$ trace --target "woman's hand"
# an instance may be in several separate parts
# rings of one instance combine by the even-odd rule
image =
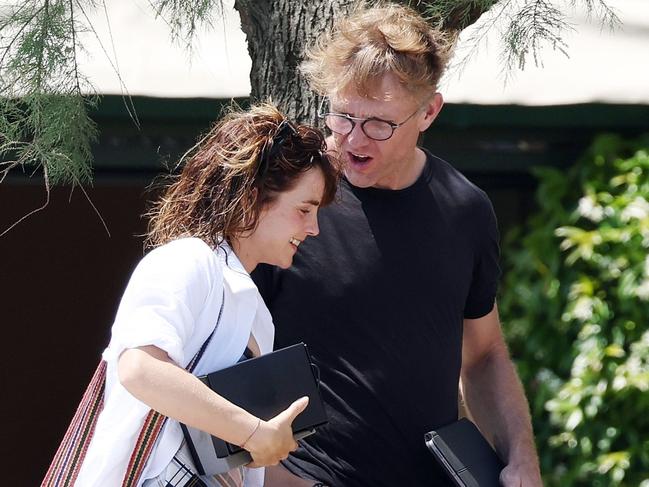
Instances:
[[[297,415],[304,411],[308,404],[309,397],[302,397],[294,402],[286,409],[273,418],[268,421],[261,421],[256,429],[242,447],[250,452],[253,460],[248,466],[251,467],[259,467],[279,464],[280,460],[287,458],[290,452],[296,450],[298,445],[293,437],[292,424]]]
[[[268,421],[260,420],[243,409],[231,403],[211,390],[196,377],[174,364],[165,352],[154,346],[147,346],[123,351],[118,362],[118,374],[120,382],[132,395],[152,408],[167,416],[211,434],[233,444],[239,444],[251,453],[253,461],[249,466],[256,467],[275,465],[297,447],[292,431],[292,421],[308,406],[308,397],[304,397],[296,401],[278,415]]]

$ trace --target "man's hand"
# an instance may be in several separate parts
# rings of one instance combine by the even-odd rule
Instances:
[[[543,486],[537,462],[532,460],[531,462],[515,464],[511,463],[504,468],[500,475],[500,482],[505,487],[541,487]]]

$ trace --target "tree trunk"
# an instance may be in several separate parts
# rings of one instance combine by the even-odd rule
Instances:
[[[355,0],[235,0],[235,8],[240,12],[242,28],[247,37],[249,53],[252,61],[250,77],[251,83],[251,101],[266,101],[271,100],[292,119],[302,123],[316,123],[316,116],[318,100],[297,69],[303,57],[305,47],[312,44],[323,31],[330,28],[335,18],[350,11]]]

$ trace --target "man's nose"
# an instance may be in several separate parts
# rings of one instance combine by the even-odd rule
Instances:
[[[357,147],[361,147],[367,143],[369,139],[364,132],[362,128],[362,123],[356,122],[353,127],[351,132],[347,136],[347,141],[349,145]]]

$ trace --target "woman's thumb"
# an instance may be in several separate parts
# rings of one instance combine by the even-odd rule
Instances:
[[[306,396],[293,402],[286,410],[281,413],[282,419],[292,423],[297,416],[307,408],[309,400],[310,399]]]

